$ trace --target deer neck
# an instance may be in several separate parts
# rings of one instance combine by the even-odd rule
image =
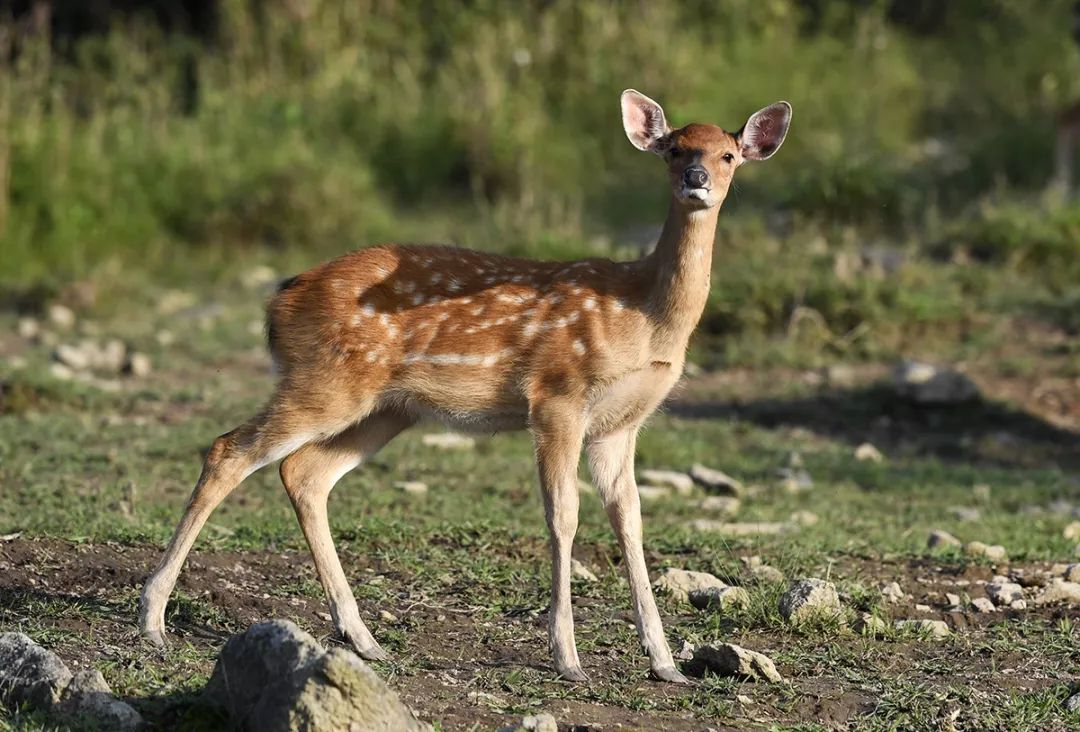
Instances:
[[[654,326],[652,344],[654,349],[664,351],[674,350],[683,351],[704,310],[710,286],[712,251],[720,206],[704,209],[689,209],[673,197],[670,204],[668,216],[655,250],[647,259],[651,285],[646,308]]]

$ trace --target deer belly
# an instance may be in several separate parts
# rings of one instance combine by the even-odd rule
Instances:
[[[591,402],[588,418],[588,432],[595,435],[615,431],[624,427],[641,423],[659,406],[676,382],[678,374],[668,362],[655,362],[649,366],[621,377],[604,388]]]

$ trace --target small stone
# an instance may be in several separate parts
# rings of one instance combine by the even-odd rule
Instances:
[[[89,368],[91,364],[90,358],[84,349],[78,346],[70,344],[61,344],[55,349],[54,356],[55,360],[73,370],[78,371],[85,370]]]
[[[1004,547],[1000,545],[989,545],[975,540],[964,545],[963,550],[967,556],[985,558],[994,562],[1004,562],[1008,560],[1007,553]]]
[[[1055,603],[1080,604],[1080,583],[1069,581],[1059,578],[1054,578],[1036,597],[1034,601],[1036,605]]]
[[[792,623],[800,623],[817,616],[831,616],[841,613],[841,606],[835,586],[830,582],[815,578],[793,580],[788,589],[779,599],[779,612],[784,619]]]
[[[994,579],[989,583],[985,587],[987,595],[996,605],[1009,605],[1014,601],[1022,599],[1023,595],[1022,587],[1018,584],[999,577]]]
[[[857,461],[865,461],[877,463],[882,463],[884,460],[884,456],[875,446],[870,443],[861,443],[855,450],[854,455]]]
[[[863,611],[855,623],[855,630],[867,636],[877,637],[885,634],[888,630],[888,626],[886,622],[877,616]]]
[[[446,432],[442,433],[434,433],[422,435],[422,445],[449,450],[455,449],[460,450],[467,450],[475,447],[475,440],[469,436],[451,432]]]
[[[683,639],[680,649],[674,654],[675,659],[686,661],[691,660],[693,657],[695,648],[693,644]]]
[[[948,532],[941,530],[934,530],[930,532],[927,541],[928,548],[961,546],[961,541]]]
[[[898,394],[919,404],[932,405],[939,405],[963,403],[978,398],[979,394],[977,387],[966,375],[954,370],[939,368],[932,365],[913,361],[904,361],[895,368],[893,374],[893,383]]]
[[[918,612],[930,612],[932,608],[928,605],[924,604],[915,604],[914,609]]]
[[[17,332],[20,337],[27,340],[35,340],[40,334],[41,330],[39,322],[35,318],[23,317],[18,320],[17,325]]]
[[[558,726],[554,717],[548,713],[524,717],[520,723],[505,727],[500,728],[497,732],[558,732]]]
[[[958,521],[967,522],[978,522],[981,518],[981,512],[977,507],[953,506],[948,509],[949,513],[953,515]]]
[[[772,660],[763,654],[729,643],[725,643],[716,646],[702,645],[695,650],[693,660],[687,664],[687,671],[694,675],[703,675],[706,670],[724,676],[731,676],[776,682],[782,682],[783,678],[777,670]]]
[[[736,699],[740,704],[745,706],[750,705],[754,702],[750,697],[742,694],[736,695]]]
[[[571,576],[588,582],[598,582],[599,580],[595,573],[587,566],[575,558],[571,558]]]
[[[680,495],[687,495],[693,491],[694,482],[690,475],[685,473],[671,470],[649,469],[644,469],[640,471],[640,481],[648,485],[666,487],[674,490]]]
[[[148,376],[152,370],[152,366],[150,358],[146,355],[138,352],[132,352],[128,358],[125,370],[131,377],[142,378]]]
[[[896,621],[896,628],[903,630],[913,630],[921,633],[926,634],[935,639],[940,639],[949,636],[951,632],[948,625],[943,620],[919,619],[910,619]]]
[[[175,335],[170,330],[160,330],[155,335],[155,339],[162,347],[167,347],[175,343],[176,339]]]
[[[1080,540],[1080,521],[1073,521],[1063,529],[1063,535],[1066,540]]]
[[[689,522],[689,526],[696,531],[721,533],[729,536],[736,537],[763,535],[772,535],[784,533],[792,529],[790,524],[774,522],[724,522],[707,519],[697,519]]]
[[[712,493],[735,496],[741,496],[745,491],[743,484],[722,471],[704,466],[697,462],[691,467],[690,475],[693,481]]]
[[[822,369],[822,376],[825,383],[828,387],[836,389],[846,389],[854,386],[857,380],[855,370],[850,366],[846,364],[835,364]]]
[[[975,598],[970,602],[978,613],[992,613],[996,611],[996,608],[993,602],[987,598]]]
[[[749,596],[745,589],[738,587],[729,587],[715,587],[697,588],[689,591],[689,601],[696,608],[700,610],[726,610],[736,607],[746,607],[749,601]]]
[[[1067,698],[1063,704],[1066,710],[1073,713],[1080,712],[1080,691]]]
[[[1015,610],[1024,610],[1028,607],[1026,601],[1022,599],[1017,599],[1019,600],[1015,600],[1009,604],[1010,609]]]
[[[819,518],[815,513],[805,510],[800,510],[792,513],[790,517],[790,522],[797,525],[806,526],[811,526],[815,525],[819,522]]]
[[[69,308],[61,304],[55,303],[48,307],[47,314],[49,321],[58,328],[65,330],[69,330],[73,328],[76,321],[76,317],[73,311]]]
[[[945,595],[947,603],[951,606],[960,606],[962,601],[959,595],[952,593],[946,593]]]
[[[730,496],[706,496],[699,504],[700,509],[704,511],[719,513],[731,516],[735,515],[738,511],[740,507],[740,499]]]
[[[470,703],[487,706],[494,709],[503,709],[509,706],[507,700],[492,694],[478,690],[473,690],[468,693],[467,698]]]
[[[380,610],[379,615],[380,619],[384,622],[391,623],[397,623],[399,619],[396,615],[386,610]]]
[[[699,590],[711,587],[723,589],[730,587],[713,575],[708,573],[684,570],[675,568],[669,568],[663,571],[653,584],[657,591],[669,594],[676,600],[685,602],[689,601],[689,593],[694,590]]]
[[[66,365],[59,363],[53,363],[49,365],[49,371],[52,377],[59,380],[71,380],[74,376],[74,372]]]
[[[665,486],[639,485],[638,490],[639,496],[641,500],[650,501],[654,501],[669,498],[671,497],[671,489]]]
[[[757,563],[759,564],[747,567],[750,578],[755,582],[761,584],[777,584],[782,583],[785,579],[783,572],[773,566]]]
[[[429,489],[426,483],[419,481],[398,481],[394,483],[394,487],[408,494],[417,496],[426,495]]]
[[[1062,579],[1069,582],[1080,583],[1080,563],[1072,563],[1074,564],[1067,565],[1061,572]]]
[[[905,594],[899,584],[894,581],[882,586],[881,593],[884,600],[891,603],[898,603],[902,601],[905,596]]]

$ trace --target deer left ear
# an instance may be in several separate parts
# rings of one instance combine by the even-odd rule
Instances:
[[[764,160],[769,158],[779,149],[785,138],[789,127],[792,113],[791,105],[785,101],[781,101],[764,108],[753,114],[736,136],[740,143],[743,158],[747,160]]]

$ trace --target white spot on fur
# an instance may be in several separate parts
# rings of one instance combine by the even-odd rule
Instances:
[[[367,317],[373,317],[375,313],[375,308],[373,304],[369,303],[364,305],[361,309],[362,314]]]
[[[584,300],[583,304],[584,310],[594,310],[596,307],[596,301],[594,297],[589,297]]]
[[[413,305],[422,305],[425,301],[425,296],[422,294],[417,294],[413,296],[412,301]]]
[[[576,354],[580,355],[584,354],[586,349],[582,341],[578,340],[574,340],[572,344],[572,348]]]
[[[378,357],[378,350],[373,350],[368,352],[366,356],[366,360],[370,363],[374,363]]]
[[[435,273],[431,275],[429,282],[433,285],[438,284],[442,279],[442,273]]]
[[[485,310],[483,305],[477,307],[470,310],[470,313],[474,316],[479,316]]]

